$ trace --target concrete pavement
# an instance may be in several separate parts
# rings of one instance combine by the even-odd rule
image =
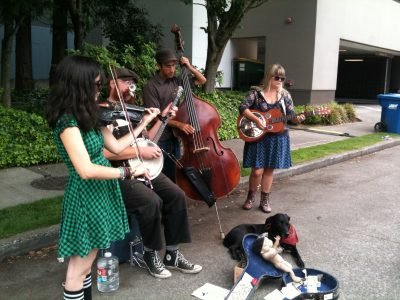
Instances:
[[[298,175],[275,180],[271,197],[273,213],[282,212],[290,216],[299,236],[298,249],[307,267],[324,271],[336,277],[339,282],[340,300],[374,300],[378,299],[393,300],[400,299],[399,272],[400,259],[398,255],[400,242],[399,229],[400,210],[398,209],[400,168],[394,166],[400,165],[399,146],[397,146]],[[93,299],[113,299],[117,300],[140,299],[154,300],[163,299],[196,299],[190,295],[207,282],[229,290],[233,284],[233,269],[236,263],[230,257],[226,249],[221,243],[215,210],[198,201],[189,201],[189,219],[191,226],[193,242],[189,244],[181,244],[181,250],[188,259],[203,266],[203,271],[197,275],[183,274],[174,270],[170,279],[157,279],[148,274],[146,270],[125,264],[120,265],[120,286],[118,291],[106,294],[98,292],[94,283],[93,289]],[[20,257],[12,257],[0,262],[0,290],[2,299],[23,300],[62,299],[62,283],[65,279],[66,263],[61,264],[56,261],[56,247],[55,246]],[[229,198],[219,200],[218,204],[223,231],[226,233],[234,226],[240,223],[263,223],[268,216],[255,207],[248,212],[241,209],[247,189],[236,189]],[[280,287],[281,280],[264,279],[251,299],[260,300],[271,291]],[[291,256],[283,252],[283,257],[292,263]]]

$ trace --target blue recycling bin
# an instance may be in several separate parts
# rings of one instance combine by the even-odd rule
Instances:
[[[381,122],[383,122],[387,132],[400,134],[400,94],[396,93],[391,93],[387,94],[379,94],[378,97],[379,103],[382,107],[381,114]]]

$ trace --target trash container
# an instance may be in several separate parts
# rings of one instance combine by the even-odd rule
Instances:
[[[252,85],[260,85],[264,74],[264,63],[259,61],[248,59],[242,58],[238,58],[233,60],[233,89],[238,90],[248,91]]]
[[[387,132],[400,134],[400,94],[396,93],[391,93],[387,94],[379,94],[378,97],[379,103],[382,107],[381,114],[381,121],[385,126]]]

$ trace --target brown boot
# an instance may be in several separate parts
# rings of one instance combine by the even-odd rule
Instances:
[[[249,190],[246,201],[244,203],[242,207],[245,210],[250,210],[253,206],[255,196],[256,192],[257,191],[251,191]]]
[[[270,213],[272,210],[270,205],[270,201],[269,197],[270,193],[261,192],[260,206],[258,207],[265,213]]]

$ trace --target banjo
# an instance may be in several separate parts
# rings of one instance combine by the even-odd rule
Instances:
[[[164,158],[162,152],[159,157],[152,159],[141,159],[137,157],[128,160],[128,162],[131,167],[135,167],[143,163],[147,168],[149,170],[150,180],[152,180],[158,176],[161,172],[163,167]],[[159,130],[152,141],[147,138],[140,138],[136,139],[136,145],[139,147],[155,147],[160,148],[157,144],[160,138],[166,127],[169,118],[169,114],[166,116],[160,118],[162,124]],[[172,106],[176,106],[183,92],[183,89],[180,85],[175,92],[175,97],[172,103]],[[124,120],[117,120],[124,123],[128,123]],[[145,179],[138,178],[138,180],[143,180]]]

